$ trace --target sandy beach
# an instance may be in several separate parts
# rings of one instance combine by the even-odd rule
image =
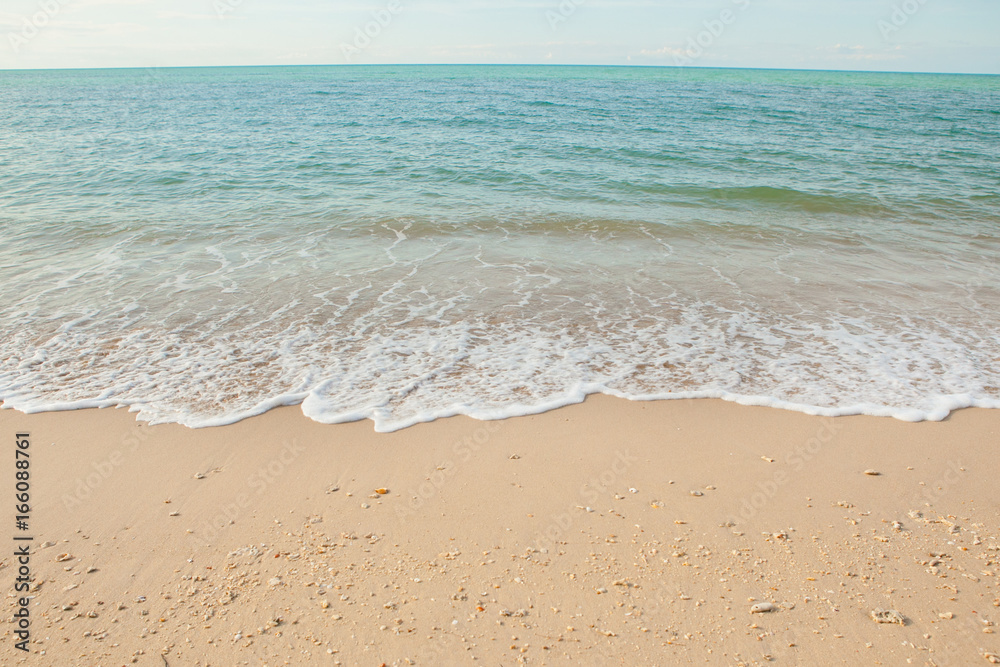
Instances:
[[[1000,516],[995,449],[1000,429],[1000,411],[964,410],[937,424],[865,417],[825,418],[709,400],[637,403],[599,396],[543,415],[488,422],[454,417],[388,434],[375,434],[369,421],[325,427],[303,417],[297,407],[282,408],[228,427],[194,430],[175,425],[147,426],[122,409],[35,414],[0,411],[9,469],[0,485],[5,498],[13,497],[15,433],[31,434],[30,653],[16,650],[17,560],[7,548],[0,564],[8,611],[0,651],[3,665],[460,665],[881,664],[984,665],[1000,654],[998,573]],[[874,622],[875,610],[900,613],[903,624]]]

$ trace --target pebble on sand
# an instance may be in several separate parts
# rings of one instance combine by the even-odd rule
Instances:
[[[873,469],[868,469],[864,471],[864,474],[870,476],[880,476],[881,474],[880,472]]]

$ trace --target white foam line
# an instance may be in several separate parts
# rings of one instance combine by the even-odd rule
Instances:
[[[347,423],[371,419],[376,432],[387,433],[398,431],[419,424],[457,416],[464,416],[482,421],[491,421],[539,414],[585,401],[588,395],[601,394],[638,402],[695,399],[718,399],[747,406],[776,408],[815,416],[836,417],[860,415],[893,418],[904,422],[941,421],[956,410],[969,408],[1000,409],[1000,399],[976,398],[966,393],[937,397],[933,408],[926,411],[909,408],[896,408],[866,403],[830,408],[780,400],[765,396],[743,395],[725,391],[707,390],[632,395],[592,383],[582,383],[557,397],[534,403],[521,403],[499,408],[473,408],[467,403],[459,403],[414,414],[402,419],[392,419],[390,411],[381,405],[330,413],[313,392],[287,393],[265,400],[251,408],[213,417],[184,417],[180,412],[170,416],[159,414],[144,402],[131,403],[109,398],[37,404],[30,400],[21,402],[16,395],[7,396],[0,403],[0,409],[11,409],[30,414],[88,409],[125,408],[137,414],[137,419],[151,424],[176,423],[196,429],[229,425],[262,414],[279,407],[301,405],[303,414],[314,421],[325,424]]]

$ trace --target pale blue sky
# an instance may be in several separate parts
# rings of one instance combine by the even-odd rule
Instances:
[[[561,0],[344,0],[42,0],[3,0],[0,16],[0,68],[203,66],[366,63],[522,63],[707,66],[1000,73],[1000,0]],[[357,35],[380,9],[385,27],[372,25],[370,43]],[[400,5],[397,14],[387,10],[391,2]]]

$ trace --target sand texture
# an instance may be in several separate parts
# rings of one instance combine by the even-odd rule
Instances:
[[[15,547],[3,548],[0,573],[8,611],[0,640],[0,663],[7,665],[403,665],[566,665],[785,664],[986,665],[1000,653],[1000,550],[1000,411],[964,410],[939,423],[911,423],[868,417],[825,418],[709,400],[639,403],[595,396],[584,403],[540,415],[488,423],[457,417],[381,435],[367,422],[329,426],[311,422],[292,406],[227,427],[199,430],[138,424],[127,411],[93,410],[32,415],[0,411],[6,470],[0,471],[2,498],[14,498],[14,434],[30,432],[32,572],[30,653],[15,649]],[[6,510],[9,546],[15,535],[12,500]]]

